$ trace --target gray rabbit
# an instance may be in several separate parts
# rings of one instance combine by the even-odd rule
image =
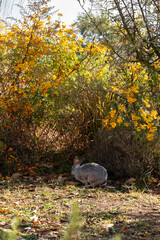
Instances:
[[[80,166],[81,161],[77,158],[79,157],[75,157],[74,162],[74,166],[73,164],[71,174],[74,175],[75,178],[84,184],[85,184],[85,188],[90,187],[94,187],[101,184],[106,184],[108,175],[107,172],[107,170],[102,166],[96,163],[92,163],[82,164],[84,165]]]

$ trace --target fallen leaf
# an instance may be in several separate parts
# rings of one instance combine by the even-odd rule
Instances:
[[[38,218],[35,214],[34,216],[30,217],[30,218],[33,222],[37,222]]]
[[[146,232],[145,234],[144,232],[144,236],[150,238],[152,238],[151,234]]]
[[[131,178],[125,181],[126,186],[127,185],[133,185],[136,181],[136,179],[135,178]]]
[[[70,181],[66,181],[66,185],[74,185],[75,186],[79,184],[79,182]]]
[[[114,224],[109,224],[105,226],[106,233],[107,232],[108,232],[113,228]]]
[[[9,212],[9,209],[0,209],[0,213],[4,213]]]
[[[0,222],[0,226],[4,226],[8,224],[5,222]]]
[[[39,224],[39,221],[33,221],[33,225],[36,226]]]
[[[103,229],[99,231],[100,236],[101,235],[106,234],[106,229]]]
[[[19,173],[14,173],[11,177],[11,179],[15,180],[20,178],[22,175]]]
[[[128,227],[124,226],[123,228],[122,226],[122,231],[128,232]]]

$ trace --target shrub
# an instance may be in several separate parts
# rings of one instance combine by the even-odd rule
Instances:
[[[73,26],[68,28],[64,24],[57,20],[52,23],[50,14],[51,8],[44,4],[44,1],[40,1],[33,4],[29,5],[27,10],[22,8],[22,17],[21,21],[10,26],[1,23],[1,27],[0,40],[1,44],[0,55],[0,89],[1,93],[0,100],[0,129],[1,133],[0,140],[7,148],[1,153],[2,161],[6,161],[5,158],[9,148],[12,148],[16,156],[21,158],[26,164],[29,162],[35,162],[40,152],[45,151],[54,150],[58,151],[73,145],[74,140],[81,138],[83,133],[86,131],[84,135],[83,141],[80,141],[79,145],[83,144],[88,136],[90,131],[86,130],[88,127],[88,122],[92,122],[95,118],[92,114],[94,113],[94,108],[90,114],[91,103],[99,99],[93,95],[90,101],[91,91],[87,97],[88,88],[81,89],[85,84],[87,77],[88,71],[96,65],[97,67],[94,73],[98,72],[102,65],[102,61],[95,62],[101,57],[105,55],[105,48],[95,43],[90,44],[84,48],[82,46],[83,40],[78,38],[75,33]],[[82,84],[78,80],[79,74],[84,83],[79,87],[78,84]],[[81,101],[85,97],[87,101]],[[88,119],[83,122],[83,118]],[[88,87],[92,86],[89,83]]]
[[[135,135],[133,135],[132,129],[128,129],[116,128],[106,132],[106,129],[100,130],[96,135],[93,141],[91,148],[85,156],[86,161],[94,161],[99,163],[106,167],[108,171],[110,176],[121,177],[132,177],[136,178],[141,176],[144,171],[148,171],[152,172],[157,171],[158,160],[155,154],[156,142],[151,142],[147,141],[145,137],[140,139]]]

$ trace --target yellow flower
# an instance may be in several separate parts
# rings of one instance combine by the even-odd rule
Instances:
[[[108,123],[108,119],[104,119],[103,122],[103,127],[105,127]]]
[[[137,86],[132,86],[131,89],[132,92],[138,93],[138,91],[139,87]]]
[[[121,116],[119,116],[117,120],[117,123],[121,124],[123,120]]]
[[[138,122],[134,122],[134,125],[137,126],[138,124]]]
[[[149,104],[149,99],[147,98],[144,100],[142,101],[144,102],[146,107],[149,108],[152,106]]]
[[[127,97],[127,101],[130,103],[136,102],[137,99],[132,97]]]
[[[154,135],[150,133],[147,134],[147,138],[150,142],[151,141],[154,139]]]
[[[145,79],[143,80],[148,80],[148,75],[146,73],[143,78]]]
[[[158,114],[156,110],[152,110],[150,114],[150,116],[154,118],[155,119],[157,119],[157,114]]]
[[[116,123],[115,122],[111,122],[110,124],[112,128],[115,128],[116,127]]]
[[[20,69],[20,68],[16,66],[17,67],[14,67],[15,72],[16,71],[19,71]]]
[[[150,128],[149,132],[155,132],[156,131],[156,127],[151,127],[153,128]]]
[[[26,70],[27,67],[23,64],[19,64],[18,67],[22,70]]]
[[[142,110],[138,110],[142,112],[141,117],[143,117],[146,122],[147,114],[145,111]]]
[[[135,121],[139,120],[140,118],[137,116],[133,114],[132,115],[132,120]]]
[[[130,69],[131,72],[136,72],[137,70],[133,65]]]
[[[116,113],[116,110],[113,110],[109,112],[111,117],[111,118],[115,118],[114,117]]]
[[[146,107],[148,108],[152,107],[151,106],[149,103],[145,102]]]
[[[56,75],[53,75],[52,78],[54,80],[57,78]]]
[[[127,127],[129,126],[129,123],[127,123],[123,124]]]
[[[126,110],[124,106],[122,104],[119,108],[118,106],[118,110],[126,112]]]
[[[140,124],[141,129],[144,129],[142,130],[146,129],[147,125],[145,123],[144,125]]]
[[[148,123],[147,128],[147,129],[151,129],[153,127],[154,123],[149,123],[146,121]]]

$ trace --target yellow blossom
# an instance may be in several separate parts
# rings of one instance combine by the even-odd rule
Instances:
[[[147,138],[150,142],[151,141],[154,139],[154,135],[150,133],[147,134]]]
[[[134,122],[134,125],[137,126],[138,124],[138,122]]]
[[[114,128],[116,127],[116,123],[114,122],[110,122],[111,127]]]
[[[124,106],[122,105],[118,107],[118,110],[126,112],[126,110]]]
[[[111,117],[111,118],[115,118],[114,117],[116,113],[116,110],[113,110],[109,112]]]
[[[144,102],[146,107],[149,108],[152,106],[149,104],[149,98],[147,98],[142,101]]]
[[[117,123],[121,124],[123,120],[121,116],[119,116],[117,120]]]
[[[56,75],[53,75],[52,78],[54,80],[56,80],[57,76],[56,78]]]
[[[148,123],[147,125],[147,129],[151,129],[153,127],[154,123]]]
[[[138,100],[135,98],[131,97],[127,97],[127,101],[130,103],[136,102]]]
[[[103,127],[105,127],[108,123],[108,119],[104,119],[103,122]]]
[[[155,120],[157,118],[157,114],[158,114],[156,110],[152,110],[150,114],[150,116],[154,118]]]
[[[138,116],[134,114],[132,114],[132,120],[135,121],[139,120],[140,119],[139,116]]]
[[[137,86],[132,86],[131,89],[132,92],[138,93],[139,91],[138,92],[139,87]]]
[[[147,126],[146,124],[140,124],[141,129],[145,130]]]

